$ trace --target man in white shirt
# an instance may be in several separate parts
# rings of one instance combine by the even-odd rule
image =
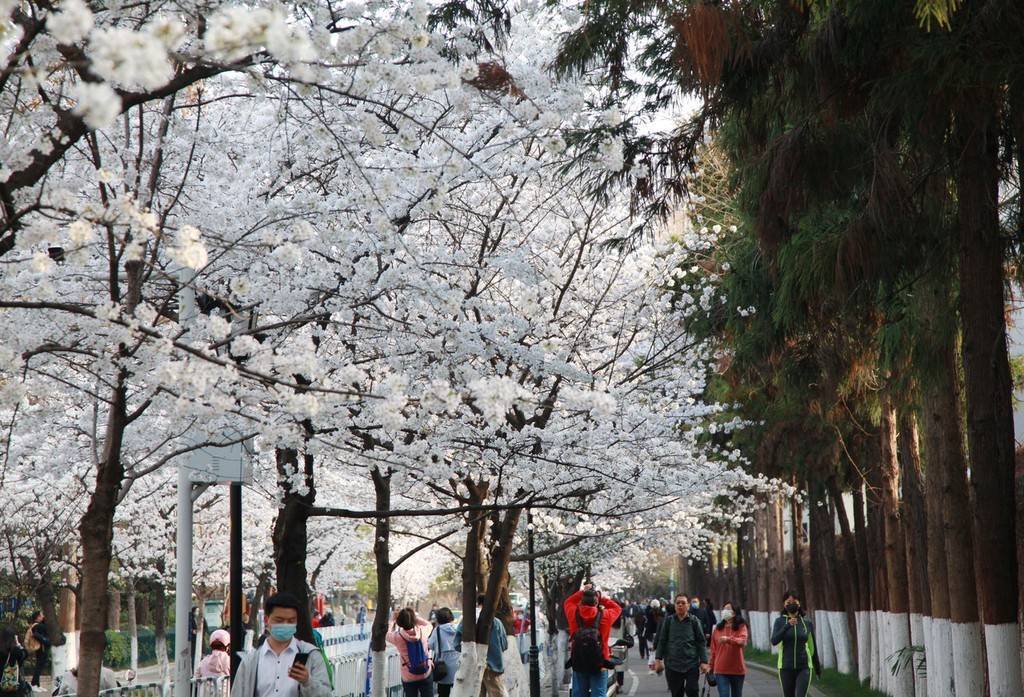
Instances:
[[[232,686],[231,697],[330,697],[331,691],[326,665],[316,646],[295,638],[299,614],[299,601],[290,593],[278,593],[268,599],[265,605],[265,618],[267,637],[263,645],[243,655]]]

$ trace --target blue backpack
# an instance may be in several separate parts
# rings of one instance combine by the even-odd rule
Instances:
[[[429,658],[417,631],[417,638],[414,642],[406,639],[406,643],[408,658],[407,667],[410,673],[417,675],[426,675],[430,669]]]

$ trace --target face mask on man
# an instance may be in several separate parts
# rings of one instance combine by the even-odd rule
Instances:
[[[734,616],[733,610],[727,608],[722,610],[721,616],[723,621],[727,621],[731,620]]]
[[[699,601],[695,600],[691,601],[691,607],[695,609],[699,609],[700,605]]]
[[[800,605],[797,603],[789,603],[785,605],[785,612],[789,615],[796,615],[800,609]]]
[[[294,636],[297,630],[297,625],[281,623],[282,624],[274,624],[270,625],[269,629],[271,637],[278,641],[290,641]]]

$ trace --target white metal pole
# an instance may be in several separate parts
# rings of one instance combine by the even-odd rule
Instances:
[[[191,496],[192,485],[189,468],[182,462],[178,472],[177,553],[175,640],[175,680],[174,697],[190,697],[191,659],[189,641],[189,622],[191,606],[192,582],[192,544],[193,506]]]
[[[175,674],[174,697],[190,697],[191,661],[189,641],[189,623],[191,607],[193,566],[192,562],[193,542],[193,505],[189,461],[179,462],[178,471],[177,531],[176,547],[177,551],[175,641]],[[177,275],[182,285],[178,295],[179,307],[179,324],[183,327],[190,323],[195,316],[196,306],[194,288],[190,285],[195,274],[189,269],[181,269]]]

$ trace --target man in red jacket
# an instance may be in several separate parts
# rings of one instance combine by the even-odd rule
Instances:
[[[570,658],[572,665],[572,697],[606,697],[608,680],[605,668],[611,658],[609,643],[611,627],[621,614],[621,607],[612,599],[602,595],[588,582],[578,591],[565,600],[563,604],[570,635]]]

